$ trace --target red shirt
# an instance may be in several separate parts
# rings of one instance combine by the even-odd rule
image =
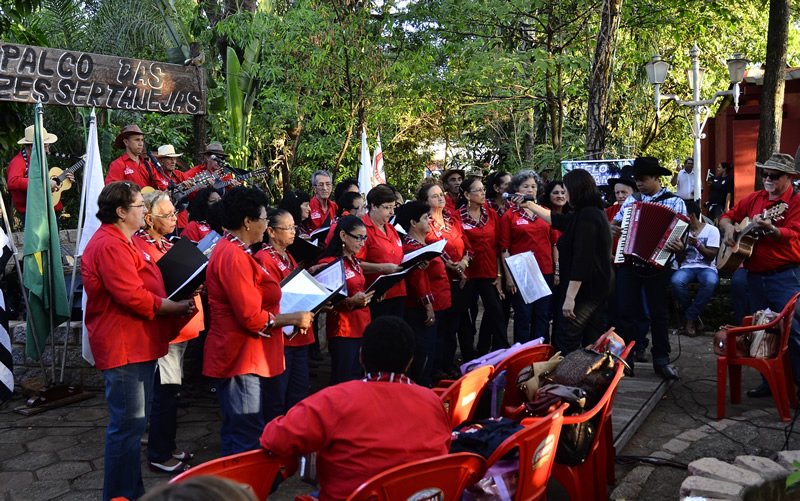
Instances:
[[[177,334],[170,342],[170,344],[175,344],[190,340],[198,337],[200,332],[204,329],[204,318],[202,304],[199,294],[194,297],[195,309],[195,314],[191,317],[166,317],[160,320],[170,330],[172,335]],[[152,257],[158,262],[168,250],[173,246],[166,238],[162,238],[161,242],[157,242],[145,232],[141,230],[134,235],[133,241],[136,246]]]
[[[385,233],[378,228],[368,214],[361,217],[365,224],[368,237],[357,257],[362,261],[374,264],[388,263],[400,265],[404,255],[402,239],[395,228],[389,223],[384,224]],[[385,295],[384,299],[406,296],[405,280],[403,280],[389,290]],[[369,287],[381,274],[377,273],[365,274],[366,286]]]
[[[498,272],[497,262],[499,246],[497,237],[499,226],[499,216],[485,204],[481,209],[481,216],[477,222],[470,216],[466,206],[461,207],[460,212],[463,230],[472,251],[473,259],[465,272],[468,279],[480,278],[496,280]]]
[[[335,309],[327,314],[326,332],[329,337],[361,338],[364,330],[371,320],[370,309],[366,307],[352,310],[346,309]],[[354,262],[349,259],[343,259],[348,297],[352,297],[359,292],[365,291],[365,280],[358,258]],[[334,261],[336,257],[326,257],[319,261],[319,264],[326,264]]]
[[[444,238],[447,242],[444,249],[443,258],[447,261],[455,263],[462,260],[464,256],[469,254],[469,250],[467,241],[463,233],[463,229],[460,220],[447,214],[446,209],[443,213],[444,222],[444,226],[440,226],[437,220],[431,217],[429,233],[426,237],[426,243],[429,244],[436,242]],[[455,273],[448,270],[448,274],[451,280],[456,280],[461,278]]]
[[[788,203],[788,208],[783,214],[783,218],[772,223],[780,230],[781,236],[779,240],[768,236],[762,237],[755,243],[751,257],[744,261],[744,266],[748,271],[758,273],[770,271],[789,265],[800,265],[800,194],[795,195],[791,186],[779,199],[770,201],[766,190],[760,190],[749,195],[743,199],[730,210],[721,216],[738,224],[745,216],[751,219],[756,215],[773,206],[780,200]]]
[[[286,252],[286,258],[277,253],[271,245],[263,244],[261,249],[255,255],[255,259],[272,275],[278,277],[279,281],[283,280],[297,268],[297,264],[291,255]],[[297,334],[292,337],[284,339],[284,346],[288,346],[297,347],[309,345],[314,343],[314,339],[313,329],[309,329],[305,335]]]
[[[260,335],[270,318],[270,313],[274,315],[279,313],[280,292],[279,277],[268,273],[255,259],[235,242],[223,237],[217,244],[209,260],[206,273],[206,285],[211,313],[211,322],[204,348],[203,374],[209,377],[226,378],[244,374],[254,374],[264,377],[277,376],[285,370],[283,351],[284,345],[284,336],[279,328],[272,329],[268,338]]]
[[[138,161],[133,160],[127,152],[111,162],[105,180],[106,185],[116,181],[129,181],[135,183],[141,188],[146,186],[150,186],[156,189],[163,189],[156,183],[157,173],[153,167],[149,166],[153,176],[152,180],[144,159],[141,156]]]
[[[449,280],[443,259],[438,257],[428,262],[426,269],[415,268],[406,275],[407,291],[406,306],[413,308],[420,308],[427,304],[433,304],[434,311],[441,311],[450,308],[452,301]],[[403,239],[403,252],[407,253],[423,247],[421,243],[406,235]]]
[[[26,212],[26,205],[28,185],[28,165],[21,151],[10,162],[7,169],[7,183],[13,206],[18,213],[23,214]],[[63,210],[63,204],[60,200],[54,207],[55,212]]]
[[[612,223],[615,217],[619,212],[622,206],[619,202],[614,204],[605,209],[605,212],[609,223]],[[614,237],[612,240],[612,255],[615,254],[619,239],[619,237]]]
[[[490,208],[496,212],[499,217],[501,217],[505,212],[508,206],[508,202],[505,202],[503,206],[501,208],[494,199],[487,199],[487,204]]]
[[[317,451],[317,469],[321,487],[319,501],[340,501],[345,499],[361,484],[375,475],[400,464],[449,453],[451,429],[441,400],[429,389],[412,384],[404,384],[408,379],[404,377],[402,382],[378,382],[352,381],[325,388],[299,402],[286,413],[267,424],[260,438],[261,446],[277,454],[291,456]]]
[[[554,273],[553,246],[556,240],[555,230],[541,218],[527,215],[524,210],[514,205],[509,205],[508,209],[500,220],[500,249],[507,250],[512,256],[527,251],[532,251],[543,274],[548,275]]]
[[[323,223],[329,219],[331,223],[336,219],[336,215],[338,207],[336,203],[329,199],[327,203],[327,211],[323,210],[319,199],[316,195],[309,201],[310,215],[307,221],[307,228],[309,233],[323,226]]]
[[[195,243],[199,242],[203,238],[211,232],[211,228],[206,222],[200,221],[190,221],[186,226],[181,235],[182,238],[187,238]]]
[[[459,212],[456,206],[458,199],[458,197],[453,198],[449,193],[445,193],[445,211],[450,213],[452,215],[457,217],[458,212]]]
[[[154,318],[166,294],[161,273],[155,263],[155,257],[144,252],[125,237],[123,233],[113,224],[103,224],[92,237],[82,256],[81,273],[87,298],[85,313],[85,323],[92,352],[98,369],[105,370],[129,364],[154,360],[167,354],[169,335],[163,327],[163,322]]]

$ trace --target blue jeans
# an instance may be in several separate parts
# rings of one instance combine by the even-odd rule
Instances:
[[[310,389],[309,362],[309,345],[304,346],[284,346],[285,371],[277,377],[279,384],[277,394],[267,396],[265,404],[266,422],[270,422],[274,418],[284,414],[297,403],[309,395]]]
[[[748,274],[746,268],[739,268],[733,274],[731,281],[731,290],[730,295],[735,321],[735,325],[741,325],[745,316],[753,313],[753,309],[750,307],[750,303],[748,291]]]
[[[269,395],[277,394],[279,390],[279,382],[278,377],[264,377],[253,374],[244,374],[217,381],[217,388],[222,414],[221,437],[221,455],[225,456],[260,448],[259,439],[266,423],[265,402]]]
[[[363,370],[360,364],[359,355],[361,344],[361,338],[331,337],[328,342],[328,346],[331,357],[331,384],[337,384],[343,382],[360,379],[363,375]]]
[[[522,343],[541,337],[544,337],[545,342],[549,342],[550,321],[552,316],[552,294],[541,298],[530,304],[525,304],[521,294],[518,292],[512,296],[512,304],[514,311],[514,341]],[[554,290],[553,275],[543,275],[551,291]]]
[[[769,274],[748,272],[747,278],[750,306],[753,312],[768,308],[776,312],[781,312],[793,295],[800,291],[800,265],[774,274]],[[796,382],[800,387],[800,322],[798,322],[798,310],[795,310],[791,333],[789,340],[789,356]]]
[[[714,268],[682,268],[674,272],[671,279],[673,293],[679,304],[687,320],[697,320],[703,312],[705,308],[715,291],[719,281],[718,273]],[[689,293],[689,284],[697,282],[699,286],[694,301],[691,300]]]
[[[156,365],[156,360],[130,364],[103,371],[105,386],[105,393],[109,414],[109,422],[106,433],[104,472],[103,501],[119,496],[134,499],[141,497],[145,492],[141,472],[141,438],[145,430],[150,411]]]

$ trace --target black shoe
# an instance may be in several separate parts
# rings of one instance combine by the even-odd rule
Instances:
[[[647,356],[646,347],[645,348],[639,349],[634,349],[634,357],[636,362],[638,362],[645,363],[649,361]]]
[[[679,378],[678,372],[676,368],[671,364],[662,365],[654,366],[654,372],[666,380],[675,380]]]
[[[771,391],[769,385],[763,382],[762,384],[755,388],[751,389],[746,392],[747,396],[753,398],[761,398],[766,397],[771,395]]]

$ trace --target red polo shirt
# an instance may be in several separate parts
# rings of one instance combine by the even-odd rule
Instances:
[[[430,227],[425,243],[430,244],[443,239],[447,240],[443,255],[445,259],[454,263],[462,260],[464,256],[470,254],[468,243],[464,235],[460,219],[448,215],[446,209],[443,214],[445,223],[442,227],[433,217],[430,221]],[[461,278],[455,273],[448,270],[448,274],[451,280],[457,280]]]
[[[800,265],[800,194],[794,194],[791,185],[779,199],[770,201],[766,190],[760,190],[749,195],[743,199],[730,210],[721,216],[737,223],[748,216],[751,220],[754,216],[775,205],[779,200],[788,204],[788,208],[783,214],[783,218],[778,220],[773,223],[780,231],[782,237],[778,240],[769,236],[762,237],[755,244],[750,258],[744,261],[744,267],[752,272],[761,273],[774,270],[787,265]]]
[[[364,330],[371,320],[370,309],[366,307],[352,310],[346,309],[335,309],[327,314],[326,328],[328,337],[362,338]],[[360,292],[365,291],[365,279],[357,258],[354,262],[346,258],[343,261],[345,269],[346,286],[349,298]],[[319,261],[319,264],[325,264],[335,261],[336,257],[326,257]]]
[[[307,221],[308,232],[310,233],[321,227],[325,221],[329,219],[332,223],[336,219],[336,215],[338,207],[336,203],[329,199],[327,203],[327,211],[323,210],[319,199],[316,195],[311,198],[309,203],[310,211],[310,215]]]
[[[244,374],[254,374],[264,377],[277,376],[285,370],[283,351],[285,338],[280,329],[273,329],[268,338],[258,334],[269,322],[269,313],[278,314],[281,294],[278,277],[269,273],[250,255],[235,242],[223,238],[217,244],[209,260],[206,273],[206,284],[211,315],[211,325],[207,335],[204,351],[203,374],[209,377],[226,378]]]
[[[481,209],[481,215],[478,221],[474,220],[469,214],[465,205],[460,211],[463,230],[473,254],[473,258],[465,273],[468,278],[496,279],[498,273],[497,262],[499,248],[498,242],[499,218],[495,211],[484,205]]]
[[[203,238],[211,232],[211,227],[206,222],[194,221],[190,221],[186,226],[181,235],[182,238],[186,238],[195,243],[199,242]]]
[[[267,244],[263,244],[261,249],[255,255],[255,259],[272,275],[278,277],[280,282],[287,277],[291,272],[297,268],[297,264],[291,255],[287,253],[285,258],[276,252],[272,246]],[[287,346],[297,347],[309,345],[314,343],[314,338],[313,329],[309,329],[305,335],[297,334],[291,338],[284,339],[284,345]]]
[[[614,204],[605,209],[605,212],[609,223],[612,223],[615,217],[619,212],[622,206],[619,202]],[[612,256],[616,252],[617,244],[618,246],[619,237],[614,237],[612,241]]]
[[[11,161],[8,166],[7,173],[7,183],[13,206],[18,213],[23,214],[26,212],[26,204],[28,184],[28,174],[27,176],[28,167],[21,151]],[[63,204],[60,200],[54,207],[55,212],[63,210]]]
[[[555,232],[550,225],[540,218],[527,215],[524,210],[515,205],[511,205],[500,220],[500,235],[499,242],[501,250],[507,250],[512,256],[527,251],[532,251],[543,274],[548,275],[554,273],[553,246],[556,240]]]
[[[361,261],[376,264],[388,263],[400,265],[404,255],[402,239],[395,228],[389,223],[384,224],[385,233],[375,224],[367,213],[362,218],[366,226],[367,238],[358,256]],[[385,299],[406,296],[405,281],[401,281],[385,293]],[[367,288],[381,275],[379,273],[364,274]]]
[[[138,161],[133,160],[126,151],[119,157],[111,162],[105,180],[105,185],[118,181],[129,181],[135,183],[141,188],[148,186],[156,187],[151,181],[150,176],[144,163],[144,159],[140,157]],[[155,170],[151,168],[155,179],[156,174]]]
[[[406,306],[419,309],[428,304],[433,304],[434,311],[440,311],[448,309],[452,305],[451,290],[447,273],[444,262],[440,256],[428,262],[427,266],[424,270],[417,267],[408,273],[405,280],[407,284],[407,295]],[[424,245],[405,235],[403,239],[403,252],[407,253],[422,248]]]
[[[85,323],[92,352],[98,369],[105,370],[129,364],[154,360],[167,354],[170,335],[161,320],[155,317],[166,294],[161,273],[155,262],[155,257],[144,252],[132,242],[113,224],[103,224],[92,237],[83,254],[81,266],[81,273],[87,298],[85,313]]]

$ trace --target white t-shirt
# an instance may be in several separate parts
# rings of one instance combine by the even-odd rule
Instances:
[[[710,259],[705,258],[693,245],[687,245],[684,261],[680,265],[681,268],[711,268],[716,271],[715,257]],[[704,246],[718,248],[720,245],[720,233],[717,227],[710,224],[705,224],[696,238],[698,242],[703,244]]]
[[[692,173],[688,173],[683,169],[681,169],[678,174],[677,181],[677,188],[676,192],[677,196],[683,199],[694,199],[695,184],[694,171]]]

